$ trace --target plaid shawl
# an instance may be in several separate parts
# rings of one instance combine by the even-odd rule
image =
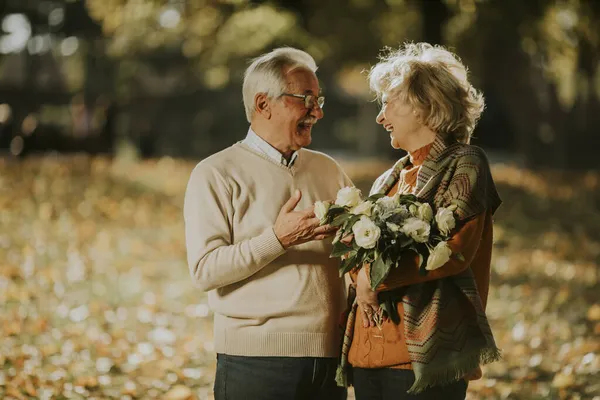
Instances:
[[[409,286],[398,291],[398,300],[403,302],[405,325],[405,337],[416,381],[407,393],[418,393],[431,386],[447,384],[457,380],[479,365],[487,364],[500,359],[501,353],[497,347],[482,304],[471,269],[469,268],[460,274],[446,278]],[[494,213],[501,203],[493,181],[485,153],[477,147],[456,142],[448,142],[438,135],[418,174],[416,185],[416,194],[420,201],[426,201],[437,207],[446,207],[452,204],[457,204],[456,215],[461,222],[487,210]],[[341,357],[336,379],[339,385],[347,386],[348,355],[353,336],[357,305],[354,299],[346,323]],[[371,193],[388,193],[399,178],[401,170],[409,164],[409,155],[400,160],[374,183]]]

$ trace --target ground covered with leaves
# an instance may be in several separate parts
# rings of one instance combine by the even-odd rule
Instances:
[[[203,293],[192,286],[186,266],[182,211],[183,193],[193,163],[168,158],[134,163],[82,156],[47,156],[22,160],[0,159],[0,399],[211,399],[215,360],[212,338],[212,316]],[[504,165],[495,165],[493,172],[504,203],[496,215],[492,285],[487,312],[505,359],[484,369],[484,378],[470,384],[468,399],[600,399],[600,293],[598,286],[600,255],[600,173],[537,173]],[[366,162],[342,164],[360,188],[366,190],[370,182],[390,163]]]

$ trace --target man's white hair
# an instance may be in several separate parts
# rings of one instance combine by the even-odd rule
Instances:
[[[255,111],[254,98],[259,93],[265,93],[270,98],[276,98],[286,91],[286,82],[284,74],[284,68],[288,71],[298,68],[305,68],[315,73],[318,68],[314,59],[307,53],[301,50],[289,47],[284,47],[275,49],[254,59],[246,70],[244,75],[243,88],[243,101],[248,122],[250,123]]]

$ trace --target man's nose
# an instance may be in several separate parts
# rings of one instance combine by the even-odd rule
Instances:
[[[323,118],[324,114],[323,110],[318,104],[311,108],[310,111],[310,115],[315,118],[318,119],[319,119]]]

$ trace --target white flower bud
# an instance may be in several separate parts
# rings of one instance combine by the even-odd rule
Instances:
[[[449,235],[454,228],[456,224],[453,213],[449,208],[445,208],[441,207],[438,210],[435,216],[436,223],[440,231],[443,235]]]
[[[425,269],[431,271],[439,268],[449,261],[452,251],[446,242],[442,241],[435,246],[431,252],[427,261]]]
[[[335,203],[340,206],[347,207],[354,207],[358,205],[361,201],[361,191],[354,187],[344,187],[338,191]]]

